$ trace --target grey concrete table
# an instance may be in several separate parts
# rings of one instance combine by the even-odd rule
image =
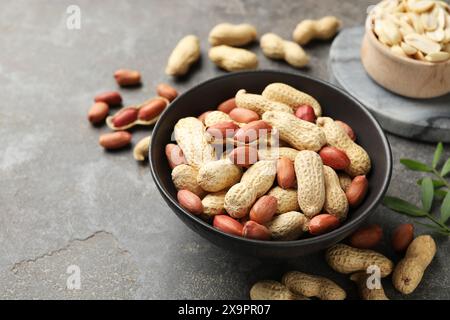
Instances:
[[[212,26],[223,21],[255,23],[261,33],[271,31],[288,38],[297,22],[304,18],[333,14],[342,18],[347,27],[363,23],[366,9],[373,1],[269,1],[202,1],[198,0],[162,1],[64,1],[12,1],[0,0],[0,298],[179,298],[214,299],[247,298],[250,285],[259,279],[280,277],[283,271],[296,269],[332,277],[347,289],[353,298],[356,290],[346,277],[332,272],[323,260],[323,253],[287,261],[263,261],[223,250],[212,245],[185,227],[166,206],[155,188],[147,165],[136,164],[129,150],[113,153],[104,152],[97,144],[98,135],[108,128],[93,128],[85,119],[94,94],[104,90],[116,89],[111,73],[120,66],[142,70],[144,87],[133,90],[122,90],[126,103],[139,102],[152,95],[156,84],[162,81],[170,81],[163,72],[167,57],[175,43],[186,33],[195,33],[202,39],[203,58],[200,66],[185,80],[174,84],[181,92],[200,82],[223,73],[214,67],[206,58],[207,34]],[[410,157],[426,161],[430,159],[434,146],[389,136],[394,156],[395,166],[389,193],[418,201],[414,180],[420,175],[408,173],[397,163],[400,157]],[[450,298],[450,280],[446,269],[450,262],[448,241],[438,237],[439,252],[420,286],[410,299]],[[309,70],[299,71],[324,79],[328,78],[326,63],[330,44],[320,43],[305,48],[312,57]],[[380,206],[372,221],[382,224],[388,240],[393,229],[398,223],[410,221]],[[68,30],[66,26],[66,9],[71,3],[81,7],[81,30]],[[288,65],[266,60],[255,46],[263,68],[293,71]],[[81,273],[81,289],[68,291],[66,284],[70,272]],[[387,294],[393,298],[402,298],[386,280]],[[149,133],[144,128],[135,132],[134,141]]]

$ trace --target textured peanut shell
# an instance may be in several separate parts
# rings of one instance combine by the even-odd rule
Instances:
[[[317,100],[311,96],[288,85],[281,83],[272,83],[267,86],[262,93],[262,96],[268,99],[280,102],[288,105],[294,109],[301,105],[306,104],[311,106],[314,110],[314,112],[317,117],[321,116],[322,112],[321,106]]]
[[[369,156],[363,148],[350,139],[350,138],[345,131],[340,125],[335,123],[333,119],[328,117],[322,117],[317,119],[317,125],[321,127],[326,137],[327,143],[332,146],[344,151],[350,160],[350,164],[346,171],[352,178],[359,175],[366,175],[370,171],[371,163]]]
[[[327,16],[317,20],[309,20],[311,19],[301,21],[296,27],[293,33],[293,37],[294,41],[301,45],[304,45],[314,39],[327,40],[333,37],[337,32],[342,24],[340,20],[333,16]]]
[[[188,164],[197,169],[199,169],[203,163],[215,160],[215,150],[209,143],[209,139],[202,122],[196,118],[192,117],[188,117],[179,120],[175,126],[174,131],[175,138],[179,146],[183,152],[183,154]]]
[[[338,175],[340,185],[343,191],[346,192],[352,181],[351,177],[347,174],[342,172],[339,172]]]
[[[436,244],[432,237],[428,235],[422,235],[414,239],[409,246],[403,259],[396,265],[392,278],[394,287],[400,292],[404,294],[412,293],[417,287],[421,281],[424,273],[426,269],[433,259],[436,252]]]
[[[344,300],[346,297],[346,292],[339,286],[334,282],[324,277],[312,275],[296,271],[291,271],[284,274],[282,278],[282,283],[293,293],[307,297],[315,297],[321,300]]]
[[[240,181],[242,175],[242,171],[239,167],[235,165],[228,159],[223,159],[221,160],[213,161],[203,164],[200,168],[197,177],[197,181],[200,187],[204,190],[210,192],[217,192],[225,189],[232,186]]]
[[[383,255],[372,250],[354,248],[344,244],[337,244],[328,249],[326,253],[326,260],[331,268],[340,273],[347,274],[359,271],[366,271],[369,266],[374,265],[379,266],[381,277],[385,277],[391,273],[393,269],[393,262]]]
[[[151,141],[151,136],[147,136],[139,141],[136,145],[133,150],[133,156],[135,160],[139,161],[143,161],[148,157],[149,149]]]
[[[298,188],[298,202],[302,212],[309,218],[311,218],[322,211],[325,200],[325,185],[322,160],[317,153],[310,151],[300,151],[297,156],[294,163]]]
[[[328,213],[335,216],[341,221],[345,220],[347,216],[349,206],[347,198],[345,193],[342,189],[340,185],[339,179],[336,173],[332,168],[328,166],[324,166],[323,169],[324,173],[325,189],[325,195],[324,210]]]
[[[171,174],[173,182],[177,190],[181,190],[186,189],[201,197],[205,194],[205,191],[201,188],[197,182],[198,171],[192,167],[188,165],[184,164],[180,164],[173,169]]]
[[[247,93],[245,89],[240,89],[237,93],[235,97],[235,102],[237,107],[251,110],[257,113],[261,116],[264,112],[269,111],[280,111],[284,112],[293,113],[293,111],[291,107],[285,104],[267,99],[261,95]]]
[[[299,211],[300,209],[297,198],[297,190],[293,189],[284,189],[278,186],[271,189],[267,194],[274,197],[277,199],[277,209],[276,214],[280,214],[292,211]]]
[[[220,192],[208,194],[202,199],[203,208],[204,208],[203,214],[207,217],[209,218],[219,214],[223,214],[224,212],[224,203],[226,192],[227,191],[222,191]]]
[[[314,124],[300,119],[294,115],[289,113],[269,111],[263,114],[262,119],[278,130],[280,138],[288,143],[297,150],[306,150],[319,151],[326,142],[325,136],[321,129]]]
[[[258,152],[259,159],[266,160],[276,160],[283,157],[290,159],[291,161],[295,161],[295,157],[296,157],[299,151],[295,149],[288,147],[283,147],[275,148],[277,147],[273,147],[271,148],[267,148],[259,149]]]
[[[276,281],[268,280],[264,280],[258,282],[253,285],[250,291],[250,299],[253,300],[302,300],[305,298],[296,295],[288,290],[286,286]]]
[[[251,69],[255,69],[258,65],[258,60],[256,55],[252,52],[245,49],[238,48],[234,48],[226,45],[219,45],[221,46],[212,47],[209,51],[209,59],[219,67],[227,71],[234,71]]]
[[[364,271],[362,272],[358,272],[351,275],[350,279],[355,282],[358,288],[360,298],[364,300],[389,300],[388,298],[385,294],[383,287],[379,288],[369,289],[367,285],[367,280],[370,275]]]
[[[257,198],[256,190],[243,183],[237,183],[228,190],[225,197],[224,204],[225,209],[231,217],[236,218],[242,218],[248,214],[250,209],[256,200]]]
[[[297,239],[306,231],[307,227],[308,220],[303,214],[299,212],[292,211],[290,212],[284,213],[274,217],[271,221],[266,224],[266,226],[270,231],[273,239],[280,241],[288,241]]]
[[[260,45],[263,52],[266,57],[273,59],[281,60],[285,60],[289,64],[297,68],[303,67],[307,65],[309,61],[309,57],[301,47],[297,43],[290,41],[285,40],[273,33],[267,33],[262,36],[260,40]]]
[[[242,46],[247,44],[255,40],[257,36],[257,32],[255,27],[249,24],[238,24],[222,23],[217,25],[210,31],[209,36],[209,41],[212,46],[224,45],[235,46]]]
[[[199,59],[200,55],[200,44],[199,40],[196,36],[192,35],[188,35],[181,39],[176,46],[172,52],[169,58],[165,71],[167,75],[175,76],[179,76],[183,75],[187,73],[191,65]]]
[[[261,160],[252,165],[242,176],[241,183],[246,184],[249,188],[254,189],[257,197],[258,198],[267,193],[272,186],[274,182],[276,174],[276,162],[272,160]]]
[[[223,112],[219,111],[213,111],[209,113],[208,113],[204,121],[206,127],[209,127],[217,124],[223,122],[230,121],[234,122],[233,121],[229,115]]]

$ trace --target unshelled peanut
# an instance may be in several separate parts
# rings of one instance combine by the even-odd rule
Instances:
[[[175,126],[174,135],[179,147],[180,147],[188,164],[198,169],[205,163],[215,160],[215,149],[209,144],[209,140],[202,122],[193,117],[187,117],[179,120]]]
[[[361,299],[366,300],[389,300],[386,295],[382,286],[378,287],[369,288],[367,281],[370,275],[364,271],[360,271],[351,275],[350,279],[355,282],[358,288],[359,294]]]
[[[271,239],[271,232],[265,226],[258,223],[254,221],[247,221],[244,225],[243,227],[242,234],[243,237],[256,240],[264,240],[266,241]]]
[[[308,274],[296,271],[291,271],[284,274],[282,278],[282,283],[292,292],[299,295],[307,297],[315,297],[321,300],[344,300],[346,297],[346,292],[338,285],[334,282],[327,278],[319,276],[313,275]]]
[[[333,16],[327,16],[317,20],[304,20],[297,25],[293,33],[293,37],[294,41],[301,45],[305,45],[314,39],[327,40],[332,38],[337,32],[341,26],[341,21],[337,18]]]
[[[299,152],[295,160],[295,167],[298,189],[298,202],[302,212],[309,218],[311,218],[322,210],[325,200],[325,183],[323,165],[321,158],[316,152],[304,150]]]
[[[219,67],[227,71],[235,71],[251,69],[255,69],[258,65],[258,60],[256,55],[250,51],[244,49],[231,47],[226,45],[222,45],[210,48],[209,53],[209,59]]]
[[[186,74],[193,63],[194,63],[199,59],[200,55],[200,43],[198,37],[192,35],[188,35],[181,39],[176,46],[169,57],[165,72],[167,75],[176,76],[181,76]]]
[[[283,103],[267,99],[261,95],[248,93],[244,89],[240,89],[237,93],[235,98],[236,106],[240,108],[243,108],[251,110],[255,112],[261,116],[264,112],[269,111],[280,111],[284,112],[293,113],[293,111],[291,107]]]
[[[197,178],[198,185],[204,190],[210,192],[217,192],[223,190],[232,186],[240,181],[242,175],[242,171],[239,167],[235,165],[228,159],[221,159],[223,160],[211,161],[206,163],[201,166],[198,173]]]
[[[347,155],[350,160],[350,164],[346,170],[347,173],[351,176],[366,175],[370,171],[371,163],[369,156],[364,149],[353,141],[351,139],[343,128],[332,119],[328,117],[322,117],[317,119],[317,125],[321,127],[326,137],[326,140],[328,144],[341,150]]]
[[[334,170],[331,167],[323,165],[323,170],[325,186],[325,200],[323,208],[326,212],[337,217],[341,221],[345,220],[347,216],[349,205],[346,195],[343,191],[340,185],[338,176]]]
[[[197,181],[198,170],[186,164],[181,164],[173,168],[171,175],[172,180],[177,190],[184,190],[182,189],[188,190],[201,197],[206,193],[199,185]]]
[[[210,31],[209,36],[209,43],[213,46],[223,45],[234,46],[242,46],[247,44],[255,40],[257,36],[257,32],[255,27],[249,24],[238,24],[222,23],[217,25]]]
[[[297,68],[301,68],[305,66],[309,63],[309,57],[301,47],[297,43],[290,41],[285,40],[273,33],[267,33],[262,36],[260,40],[260,45],[263,52],[268,58],[281,60],[285,60],[289,64]]]
[[[107,103],[103,102],[95,102],[91,107],[88,113],[88,120],[93,124],[98,124],[104,120],[107,116],[109,112],[109,107]]]
[[[225,213],[224,204],[225,194],[226,196],[226,191],[222,191],[220,192],[207,194],[202,200],[203,210],[203,215],[208,218],[218,215],[226,214]]]
[[[391,242],[392,242],[392,246],[395,251],[400,252],[405,251],[413,240],[414,238],[414,228],[413,224],[402,224],[397,227],[394,231]]]
[[[299,151],[295,149],[287,147],[273,147],[269,148],[262,148],[258,150],[258,154],[260,159],[263,160],[275,160],[283,157],[288,159],[292,161],[295,161],[295,157],[296,157]]]
[[[156,91],[158,95],[162,97],[167,99],[170,103],[171,102],[178,96],[178,94],[177,90],[168,84],[166,83],[161,83],[156,87]]]
[[[257,194],[256,189],[253,188],[244,183],[237,183],[228,190],[225,197],[224,206],[227,212],[231,217],[236,218],[241,218],[247,215],[250,209],[256,200],[257,198]]]
[[[262,93],[262,96],[268,99],[280,102],[289,105],[292,109],[296,110],[299,106],[304,105],[308,105],[312,107],[316,116],[317,117],[321,116],[322,112],[321,106],[317,100],[312,96],[293,87],[283,83],[272,83],[267,86]]]
[[[253,285],[250,291],[250,296],[251,300],[303,300],[304,298],[297,295],[291,292],[287,287],[280,283],[276,281],[268,280],[264,280],[258,282]]]
[[[371,266],[377,266],[380,270],[380,277],[387,277],[392,271],[394,266],[391,260],[379,253],[371,250],[354,248],[344,244],[337,244],[328,249],[326,253],[326,261],[332,269],[340,273],[347,274],[359,271],[367,271],[367,268]]]
[[[266,224],[267,228],[269,229],[274,240],[285,241],[295,240],[299,238],[307,229],[308,220],[303,214],[299,212],[292,211],[281,214],[277,216],[272,220]]]
[[[394,287],[400,292],[404,294],[412,293],[417,287],[421,281],[425,271],[435,256],[436,250],[436,245],[432,237],[428,235],[423,235],[414,239],[409,246],[404,257],[396,266],[392,278]]]
[[[170,168],[172,169],[181,164],[185,164],[187,163],[182,151],[176,144],[167,144],[165,148],[165,153],[169,163]]]
[[[249,186],[247,187],[254,189],[256,192],[256,197],[258,198],[265,194],[269,191],[272,186],[275,179],[276,173],[276,162],[272,160],[261,160],[252,165],[248,170],[244,173],[240,182]]]
[[[297,118],[292,114],[284,112],[280,112],[268,111],[263,114],[262,119],[270,124],[274,128],[278,130],[280,138],[284,141],[288,142],[291,146],[299,150],[306,150],[319,151],[326,142],[325,136],[321,129],[314,124]]]
[[[231,234],[237,236],[242,236],[243,227],[241,223],[229,216],[225,215],[215,215],[213,221],[213,226],[218,229],[226,233]]]
[[[298,194],[296,189],[284,189],[278,186],[271,189],[268,193],[269,196],[272,196],[277,199],[277,205],[276,214],[280,214],[292,211],[299,211],[300,209],[298,202],[297,196]]]

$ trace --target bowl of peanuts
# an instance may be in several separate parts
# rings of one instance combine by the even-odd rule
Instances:
[[[149,155],[152,175],[159,191],[168,205],[187,226],[215,244],[241,253],[262,257],[286,258],[303,255],[326,248],[342,240],[361,225],[374,211],[387,189],[391,175],[392,162],[389,144],[380,126],[370,113],[354,98],[333,85],[303,75],[272,71],[250,71],[233,73],[208,80],[187,91],[172,102],[154,127]]]
[[[384,0],[371,9],[366,20],[366,30],[361,49],[361,60],[366,71],[373,80],[386,89],[403,96],[414,98],[431,98],[441,96],[450,93],[450,8],[448,4],[442,1],[426,0]]]

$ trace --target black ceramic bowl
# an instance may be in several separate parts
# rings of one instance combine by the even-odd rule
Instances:
[[[227,248],[236,252],[262,257],[284,258],[305,255],[328,247],[342,240],[361,225],[371,214],[379,203],[388,187],[391,174],[392,163],[390,147],[381,127],[368,111],[355,99],[343,91],[325,82],[302,75],[273,71],[255,71],[249,72],[234,73],[212,79],[200,84],[179,96],[163,114],[153,130],[150,154],[151,171],[155,182],[161,194],[169,206],[182,221],[193,230],[216,245]],[[166,144],[173,142],[171,139],[174,126],[179,119],[190,116],[197,116],[205,111],[215,109],[218,104],[234,96],[239,89],[245,89],[251,93],[261,93],[266,86],[274,82],[280,82],[290,85],[311,95],[317,99],[323,108],[323,114],[348,123],[354,130],[357,136],[357,142],[366,149],[372,159],[372,169],[368,177],[369,181],[369,191],[365,200],[356,210],[351,210],[348,218],[342,226],[331,232],[323,235],[292,241],[285,242],[252,240],[223,233],[197,217],[189,213],[177,203],[176,192],[171,179],[171,170],[166,159],[164,150]]]

